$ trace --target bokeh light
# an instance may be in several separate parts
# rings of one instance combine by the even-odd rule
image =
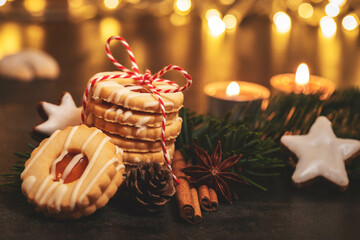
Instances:
[[[100,22],[100,32],[102,41],[106,41],[109,37],[109,36],[113,36],[120,35],[121,31],[121,27],[120,22],[116,19],[112,17],[104,17]]]
[[[38,15],[42,13],[46,6],[46,1],[44,0],[24,0],[23,5],[24,3],[24,8],[32,14],[34,15]]]
[[[326,5],[325,10],[326,14],[330,17],[335,17],[340,13],[340,9],[339,6],[333,3],[330,3]]]
[[[331,37],[336,33],[337,27],[335,21],[331,17],[327,16],[326,16],[320,19],[320,27],[322,32],[325,37]]]
[[[291,28],[291,18],[284,12],[280,11],[276,13],[275,13],[273,17],[273,20],[276,27],[279,32],[284,33],[288,32]]]
[[[207,9],[206,15],[206,19],[209,21],[210,18],[216,16],[220,18],[221,15],[219,11],[215,9],[209,9],[208,11]]]
[[[225,5],[230,5],[234,3],[236,1],[234,0],[220,0],[220,4],[221,3]]]
[[[231,14],[228,14],[224,16],[223,21],[225,25],[225,28],[229,30],[234,30],[236,28],[237,24],[237,20],[235,16]]]
[[[172,13],[170,16],[170,22],[175,26],[182,26],[188,23],[190,19],[189,20],[188,16],[180,15],[176,13]]]
[[[299,16],[305,19],[311,18],[313,16],[314,10],[312,5],[308,3],[303,3],[299,6],[298,11]]]
[[[349,31],[353,30],[358,27],[359,21],[358,17],[354,14],[350,14],[346,16],[345,16],[342,21],[342,24],[343,28]]]
[[[329,2],[335,4],[340,7],[344,6],[346,2],[346,0],[329,0]]]
[[[190,12],[191,6],[192,5],[191,0],[176,0],[174,6],[175,9],[174,9],[177,13],[181,15],[186,14],[188,14]]]
[[[116,8],[120,3],[120,0],[104,0],[104,4],[107,8],[112,9]]]
[[[6,1],[7,0],[0,0],[0,6],[1,6],[5,5]]]
[[[210,32],[212,36],[220,36],[223,32],[224,34],[225,28],[225,24],[221,19],[219,16],[213,16],[208,19],[208,25]]]

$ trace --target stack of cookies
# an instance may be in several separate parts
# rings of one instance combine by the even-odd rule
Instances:
[[[106,134],[111,137],[111,141],[116,145],[123,150],[123,160],[126,165],[131,166],[143,161],[150,162],[154,161],[163,164],[165,160],[163,154],[161,144],[161,135],[163,116],[161,113],[160,105],[155,95],[150,92],[146,87],[138,85],[136,80],[130,79],[119,78],[117,79],[107,79],[96,83],[91,89],[86,105],[86,109],[84,113],[85,123],[89,126],[94,126],[100,129]],[[181,130],[182,120],[178,115],[178,112],[182,106],[183,102],[183,92],[177,92],[175,93],[160,93],[164,102],[166,115],[166,128],[165,133],[166,145],[171,160],[174,152],[174,143]],[[177,87],[168,84],[154,81],[153,85],[162,89],[174,89]],[[121,72],[105,72],[96,74],[90,81],[100,76],[118,74]]]

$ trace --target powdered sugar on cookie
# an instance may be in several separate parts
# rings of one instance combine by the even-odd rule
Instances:
[[[45,115],[47,118],[44,122],[34,127],[34,131],[47,135],[51,135],[53,133],[57,130],[61,130],[69,126],[73,126],[80,125],[82,121],[81,120],[81,113],[82,107],[77,107],[70,93],[65,92],[62,97],[59,105],[54,104],[46,102],[40,102],[39,107],[40,115],[43,116]]]

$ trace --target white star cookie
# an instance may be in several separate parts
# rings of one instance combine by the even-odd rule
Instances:
[[[57,130],[62,130],[69,126],[74,126],[82,124],[81,117],[81,113],[82,107],[77,107],[70,93],[64,92],[62,95],[60,105],[52,104],[44,101],[39,103],[38,108],[40,116],[43,118],[44,122],[34,127],[34,131],[47,135],[50,135]]]
[[[345,139],[337,138],[332,129],[331,122],[325,117],[321,116],[316,119],[308,134],[297,136],[288,136],[286,135],[281,138],[281,143],[292,152],[295,154],[298,159],[295,172],[293,173],[292,180],[296,186],[300,187],[305,183],[317,177],[323,177],[338,186],[343,190],[346,190],[349,182],[345,166],[345,161],[355,156],[360,153],[360,141],[349,139]]]

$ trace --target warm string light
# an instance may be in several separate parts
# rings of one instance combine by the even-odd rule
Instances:
[[[275,25],[277,30],[281,33],[285,33],[289,31],[291,28],[291,19],[285,12],[281,11],[277,12],[276,12],[273,17],[273,21]]]
[[[329,2],[334,4],[340,7],[344,6],[346,2],[346,0],[329,0]]]
[[[24,8],[28,11],[34,16],[41,15],[44,10],[46,6],[46,1],[44,0],[24,0],[23,5],[24,3]]]
[[[215,37],[219,36],[224,33],[226,26],[225,28],[225,24],[219,16],[211,16],[208,20],[208,25],[211,35],[215,36]]]
[[[225,25],[225,28],[228,30],[234,30],[236,28],[237,24],[237,20],[235,16],[231,14],[228,14],[224,16],[223,21]]]
[[[103,18],[100,22],[100,34],[103,41],[105,41],[107,40],[109,36],[121,35],[121,27],[120,23],[117,19],[110,17],[105,17],[107,18]]]
[[[349,31],[353,30],[358,27],[359,23],[359,21],[358,17],[354,14],[350,14],[346,16],[345,16],[342,21],[342,25],[344,29]]]
[[[304,3],[300,4],[300,5],[298,9],[298,12],[299,16],[305,19],[311,18],[313,16],[314,10],[312,5],[308,3]]]
[[[175,12],[181,15],[186,15],[190,12],[192,4],[191,0],[176,0],[174,3],[174,8]]]
[[[104,0],[104,4],[107,8],[112,9],[114,9],[120,4],[121,0]]]
[[[337,28],[337,26],[333,18],[329,17],[330,16],[326,16],[320,19],[320,28],[324,36],[328,38],[333,36],[336,32]]]
[[[330,3],[326,5],[325,9],[325,13],[330,17],[336,17],[340,12],[340,7],[334,3],[331,3],[330,1]]]
[[[207,21],[209,30],[211,35],[216,37],[219,36],[225,32],[225,30],[232,31],[236,29],[237,23],[237,19],[235,15],[231,14],[226,14],[222,20],[221,15],[219,11],[215,9],[210,9],[206,12],[205,17]]]

